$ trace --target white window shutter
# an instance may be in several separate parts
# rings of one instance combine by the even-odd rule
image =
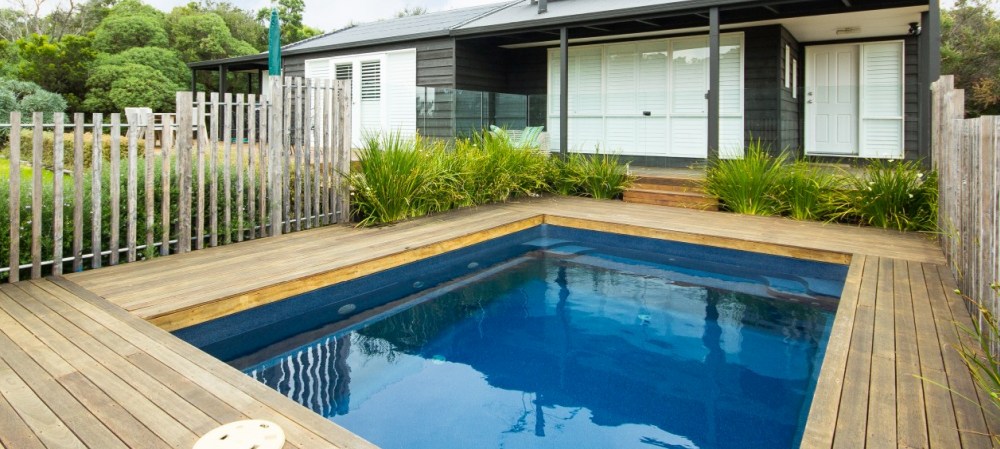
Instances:
[[[372,61],[362,61],[360,64],[360,93],[361,125],[362,138],[369,133],[377,133],[382,131],[382,113],[381,108],[382,100],[382,80],[381,61],[376,60]]]
[[[861,111],[861,129],[860,156],[876,158],[903,158],[903,126],[904,76],[903,64],[904,62],[903,42],[886,42],[882,43],[861,44],[861,84],[860,89]]]
[[[330,58],[320,58],[314,59],[306,60],[304,64],[304,73],[306,78],[311,78],[330,79]]]
[[[740,36],[722,36],[720,42],[720,144],[719,153],[721,158],[733,158],[742,157],[744,144],[743,101],[743,69],[742,40]]]
[[[399,132],[402,136],[411,137],[415,135],[416,131],[416,53],[415,49],[405,51],[389,52],[386,57],[383,90],[386,97],[382,103],[385,110],[386,127],[391,132]]]
[[[707,104],[706,95],[708,87],[708,51],[706,38],[688,38],[675,40],[672,44],[671,75],[672,81],[671,91],[670,148],[671,156],[692,157],[704,157],[707,153]]]

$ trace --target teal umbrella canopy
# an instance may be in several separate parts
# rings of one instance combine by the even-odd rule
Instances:
[[[277,8],[272,8],[269,31],[268,64],[268,71],[270,76],[281,76],[281,50],[280,27]]]

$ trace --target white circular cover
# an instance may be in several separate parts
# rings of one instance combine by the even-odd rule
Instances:
[[[262,420],[244,420],[229,423],[212,430],[200,438],[195,444],[193,449],[281,449],[285,441],[284,431],[277,425],[271,422]]]

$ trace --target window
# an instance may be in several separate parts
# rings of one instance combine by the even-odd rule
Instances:
[[[784,82],[785,88],[791,88],[791,50],[789,45],[785,44],[784,47]]]
[[[797,59],[792,59],[791,72],[791,76],[792,80],[791,82],[792,98],[797,98],[798,81],[797,76]]]
[[[361,100],[379,100],[381,97],[381,63],[378,61],[361,62]]]
[[[336,71],[336,80],[349,80],[353,78],[353,64],[349,63],[345,63],[341,64],[337,64],[335,69]]]

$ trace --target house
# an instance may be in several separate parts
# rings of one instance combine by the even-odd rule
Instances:
[[[641,165],[686,165],[716,155],[727,158],[741,154],[750,139],[759,139],[774,151],[784,150],[816,160],[875,158],[926,160],[930,157],[930,83],[939,77],[939,0],[536,0],[521,0],[362,24],[289,45],[283,49],[285,75],[353,80],[355,136],[373,128],[449,138],[491,124],[511,127],[546,126],[552,151],[618,151]],[[223,72],[266,68],[266,54],[191,64],[193,70]]]

